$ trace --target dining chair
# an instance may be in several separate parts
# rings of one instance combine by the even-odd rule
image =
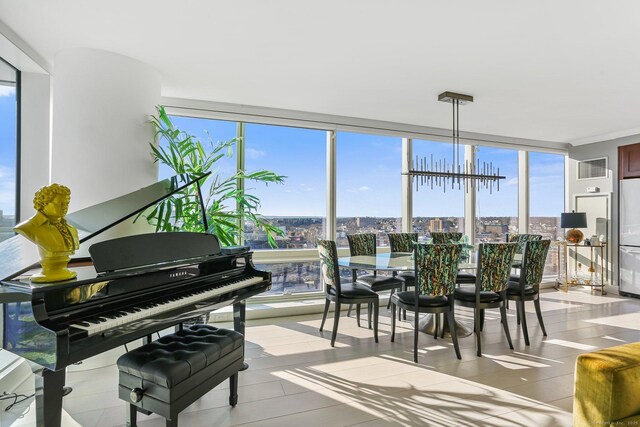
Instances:
[[[357,270],[353,268],[352,273],[354,283],[359,283],[367,287],[376,292],[387,291],[394,291],[403,287],[403,281],[394,276],[380,275],[374,270],[372,274],[366,274],[358,275]],[[376,256],[376,235],[373,233],[358,233],[356,234],[347,234],[350,251],[350,256]],[[369,306],[368,317],[369,328],[371,328],[371,306]],[[359,323],[359,313],[360,307],[357,305],[357,315]],[[348,313],[350,315],[351,306]]]
[[[506,315],[507,285],[509,281],[511,265],[517,244],[513,243],[481,243],[478,249],[478,264],[475,287],[468,286],[456,288],[454,294],[455,301],[460,305],[474,309],[474,330],[476,337],[477,355],[481,357],[481,332],[483,328],[484,310],[494,308],[499,308],[503,327],[510,349],[514,349],[508,327]]]
[[[378,317],[379,295],[369,288],[358,283],[342,282],[339,273],[337,251],[335,242],[330,240],[318,240],[317,244],[320,261],[321,271],[325,292],[325,304],[323,316],[319,330],[322,331],[326,320],[330,304],[333,300],[335,304],[334,322],[331,341],[331,347],[335,345],[341,308],[342,304],[370,304],[374,307],[373,320],[373,327],[375,342],[378,343]]]
[[[539,294],[539,286],[542,280],[545,265],[548,251],[550,246],[550,240],[535,240],[526,242],[522,263],[522,268],[519,276],[511,276],[507,288],[507,296],[508,300],[515,301],[516,305],[518,323],[521,325],[526,345],[530,345],[529,337],[527,327],[525,309],[525,301],[533,301],[539,323],[544,336],[547,336],[540,307]]]
[[[542,236],[537,234],[519,234],[515,233],[513,234],[509,234],[507,240],[510,243],[517,243],[516,255],[523,255],[526,243],[530,241],[538,241],[542,239]],[[512,267],[519,269],[522,267],[522,259],[518,259],[513,261]]]
[[[418,233],[410,233],[387,233],[390,246],[390,250],[392,253],[399,252],[404,252],[406,253],[414,251],[414,245],[418,240]],[[395,276],[403,282],[401,289],[402,291],[406,291],[415,284],[415,273],[412,269],[411,271],[401,271]],[[403,311],[404,318],[406,321],[406,311]],[[391,303],[389,299],[388,309]],[[394,290],[391,291],[393,294]]]
[[[435,317],[446,313],[449,325],[454,325],[454,298],[455,282],[457,271],[457,262],[460,252],[460,245],[450,244],[444,244],[440,245],[415,243],[414,255],[414,273],[417,280],[417,284],[412,291],[400,291],[391,296],[391,303],[396,307],[392,310],[391,337],[391,342],[395,341],[396,308],[414,312],[414,363],[418,361],[417,351],[419,332],[419,313],[433,313]],[[461,359],[455,327],[451,327],[451,335],[457,359]]]
[[[431,237],[433,240],[432,244],[446,244],[460,241],[464,233],[458,232],[431,232]]]

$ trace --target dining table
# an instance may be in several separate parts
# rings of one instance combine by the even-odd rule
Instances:
[[[413,271],[415,267],[413,252],[384,252],[373,255],[367,255],[340,257],[338,259],[338,265],[345,268],[360,270],[369,270],[399,272],[406,271]],[[435,333],[435,317],[431,314],[427,314],[419,321],[419,331],[432,335]],[[458,271],[472,270],[476,270],[475,254],[472,254],[468,261],[462,261],[458,263]],[[455,322],[456,332],[459,337],[465,337],[471,335],[474,331],[456,319]],[[443,321],[445,335],[450,335],[448,321]]]

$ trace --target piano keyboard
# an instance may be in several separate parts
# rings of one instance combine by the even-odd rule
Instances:
[[[230,282],[222,286],[207,290],[198,291],[159,302],[152,302],[131,307],[105,314],[99,317],[92,318],[70,325],[72,327],[87,331],[89,336],[101,333],[110,329],[138,320],[147,318],[162,313],[195,303],[255,284],[265,280],[261,277],[251,277],[249,278]]]

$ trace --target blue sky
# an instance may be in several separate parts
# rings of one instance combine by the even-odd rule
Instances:
[[[0,85],[0,209],[6,215],[15,215],[16,188],[15,186],[16,164],[16,105],[15,88]]]
[[[246,124],[246,170],[268,169],[287,177],[284,185],[251,185],[253,193],[262,200],[261,214],[276,216],[324,216],[326,199],[326,131],[254,124]],[[401,213],[401,138],[342,132],[337,132],[337,213],[339,217],[356,216],[400,217]],[[564,179],[564,156],[532,152],[530,158],[531,216],[557,216],[563,211],[564,199],[563,185],[559,185]],[[477,197],[477,214],[481,216],[517,216],[517,151],[479,146],[477,155],[481,162],[493,162],[507,178],[501,182],[500,192],[479,191]],[[464,190],[447,188],[445,193],[440,186],[433,190],[422,185],[414,195],[414,216],[463,216]],[[204,138],[206,128],[214,140],[232,139],[236,133],[236,124],[232,122],[174,117],[174,124],[180,129]],[[414,155],[452,159],[451,144],[414,140]],[[224,159],[220,168],[221,174],[232,174],[236,159]]]

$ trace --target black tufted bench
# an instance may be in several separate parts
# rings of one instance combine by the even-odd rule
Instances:
[[[194,325],[142,346],[123,355],[117,361],[119,372],[119,397],[130,403],[128,425],[136,427],[136,413],[141,412],[145,414],[155,413],[166,418],[166,427],[177,426],[178,414],[225,379],[230,378],[230,405],[235,406],[238,398],[237,392],[238,372],[243,368],[244,352],[244,338],[240,333],[207,325]]]

